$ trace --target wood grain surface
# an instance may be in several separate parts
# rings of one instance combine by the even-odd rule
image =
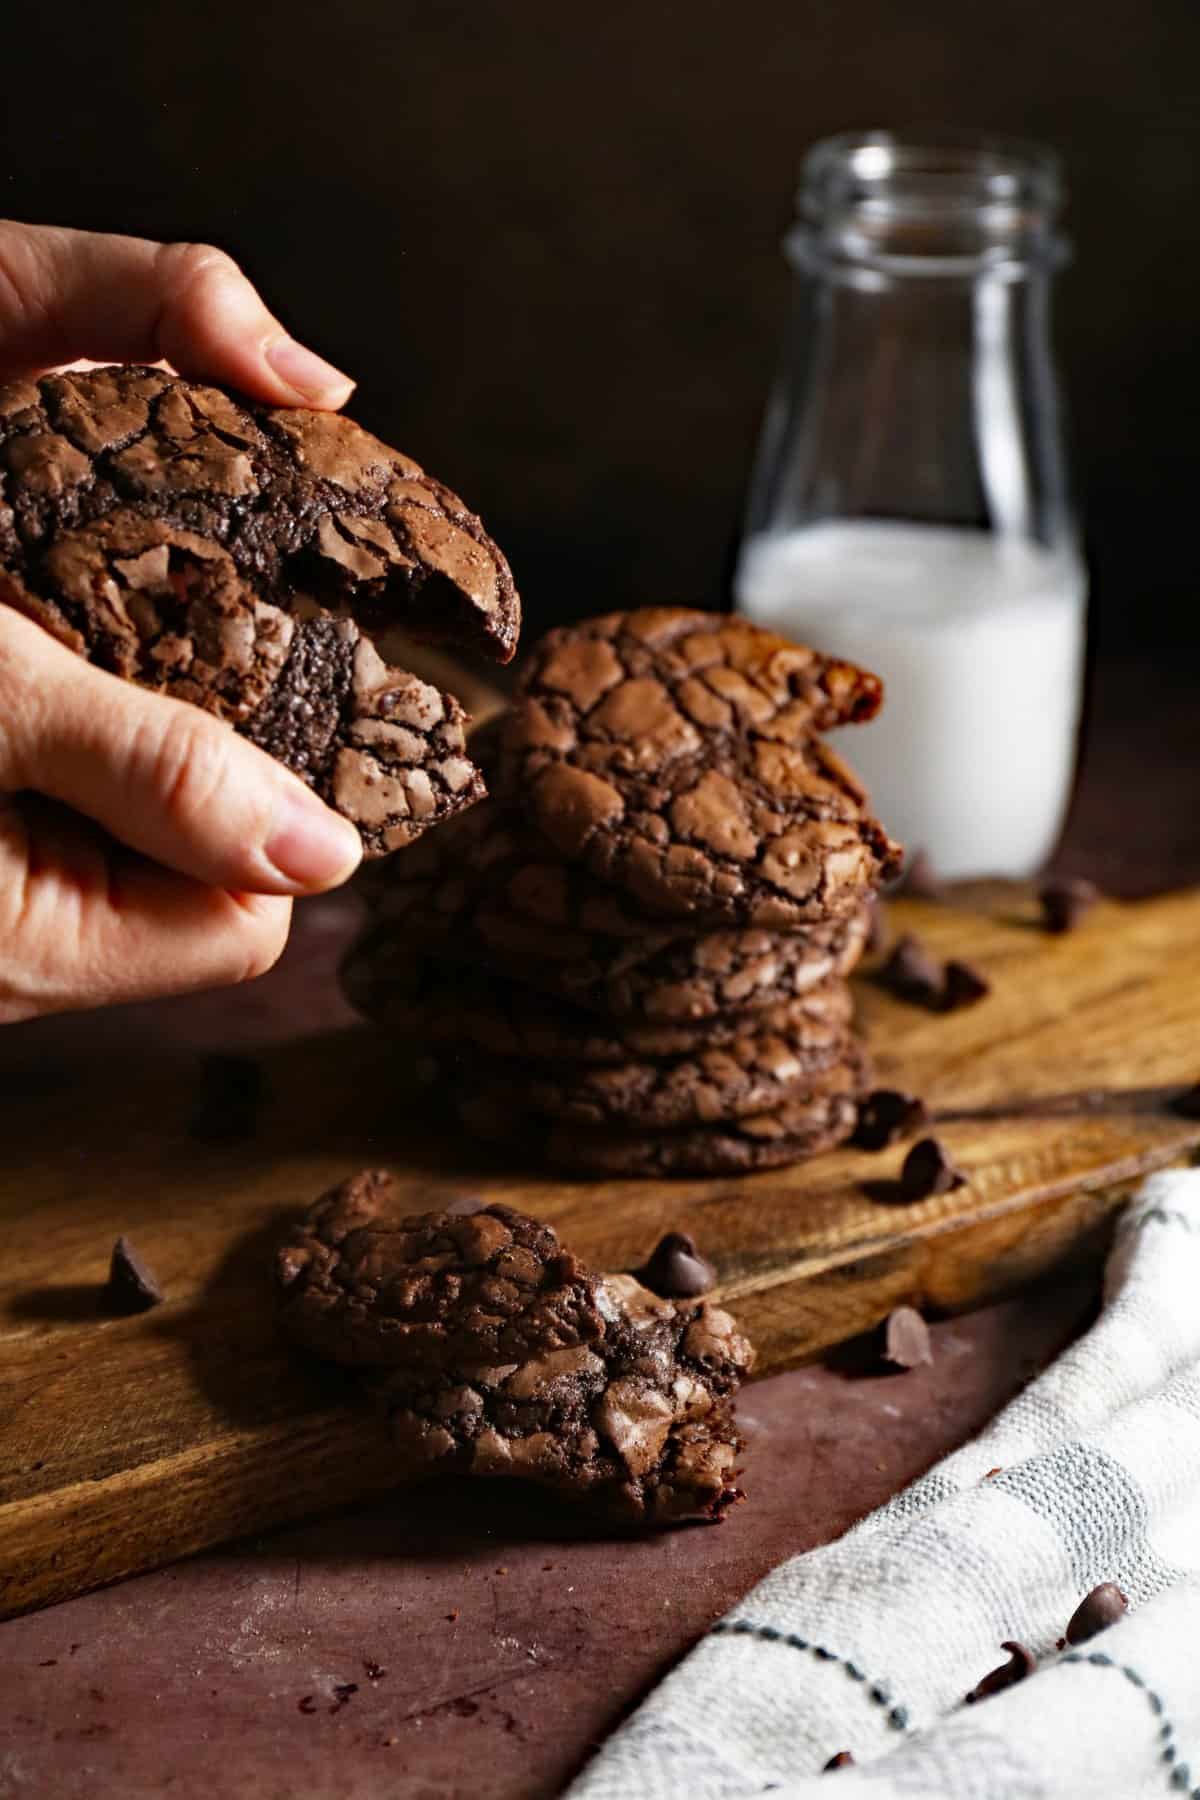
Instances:
[[[1077,933],[1055,939],[1038,930],[1028,897],[1010,888],[960,890],[951,906],[902,901],[889,908],[894,929],[916,929],[940,954],[970,957],[994,982],[985,1002],[949,1017],[922,1012],[860,981],[860,1009],[882,1081],[918,1090],[935,1110],[937,1132],[971,1179],[961,1190],[911,1206],[891,1205],[862,1186],[895,1176],[903,1147],[874,1156],[849,1150],[756,1178],[610,1182],[568,1182],[477,1149],[433,1115],[428,1094],[414,1101],[403,1055],[367,1028],[317,1036],[263,1053],[268,1088],[254,1136],[243,1144],[207,1145],[188,1133],[198,1085],[195,1058],[132,1054],[43,1092],[9,1081],[5,1104],[4,1260],[0,1273],[0,1617],[36,1607],[248,1531],[331,1508],[392,1483],[387,1440],[339,1375],[291,1356],[275,1334],[267,1272],[268,1251],[283,1222],[334,1181],[364,1164],[390,1166],[405,1178],[415,1209],[457,1192],[487,1193],[547,1218],[597,1267],[630,1267],[668,1227],[690,1229],[719,1268],[720,1290],[760,1347],[760,1373],[775,1372],[872,1325],[900,1300],[956,1311],[1012,1289],[1100,1241],[1116,1205],[1144,1171],[1188,1158],[1200,1143],[1200,1124],[1172,1113],[1171,1098],[1200,1075],[1200,892],[1097,910]],[[135,1319],[109,1316],[101,1290],[116,1233],[127,1232],[161,1279],[168,1303]]]

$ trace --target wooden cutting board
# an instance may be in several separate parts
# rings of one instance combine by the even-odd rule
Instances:
[[[760,1374],[778,1370],[872,1325],[901,1300],[947,1310],[969,1307],[1043,1273],[1096,1238],[1138,1175],[1188,1157],[1200,1142],[1200,1124],[1171,1113],[1170,1098],[1200,1076],[1200,891],[1133,906],[1103,905],[1070,937],[1045,936],[1024,896],[995,887],[957,896],[953,907],[901,901],[890,909],[894,929],[917,929],[939,954],[970,957],[995,983],[985,1002],[949,1017],[927,1014],[860,982],[860,1006],[882,1082],[916,1089],[936,1108],[938,1132],[971,1179],[962,1190],[912,1206],[872,1199],[861,1183],[895,1174],[903,1152],[837,1152],[804,1166],[744,1179],[572,1183],[481,1152],[429,1118],[427,1095],[414,1106],[401,1058],[367,1028],[310,1039],[264,1055],[269,1091],[254,1139],[239,1146],[205,1146],[187,1135],[197,1079],[194,1059],[131,1055],[56,1093],[5,1099],[4,1255],[0,1273],[0,1616],[36,1607],[240,1534],[332,1507],[391,1484],[390,1453],[377,1421],[351,1403],[342,1375],[302,1364],[276,1338],[266,1269],[280,1221],[361,1165],[388,1165],[404,1176],[417,1209],[464,1190],[503,1199],[547,1219],[598,1268],[630,1267],[671,1227],[690,1229],[720,1270],[720,1291],[760,1347]],[[115,1234],[129,1233],[164,1283],[169,1302],[138,1318],[107,1317],[98,1298]]]

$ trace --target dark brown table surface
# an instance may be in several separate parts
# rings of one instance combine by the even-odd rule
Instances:
[[[448,1484],[222,1550],[0,1627],[0,1800],[15,1796],[254,1796],[256,1800],[543,1796],[556,1794],[610,1730],[715,1617],[783,1556],[831,1539],[972,1433],[1080,1328],[1095,1306],[1094,1278],[1082,1273],[970,1316],[934,1325],[934,1366],[902,1375],[865,1374],[845,1355],[753,1385],[743,1400],[748,1500],[720,1529],[693,1529],[646,1541],[595,1541],[568,1529],[559,1513],[521,1492]],[[1200,880],[1200,826],[1194,796],[1200,768],[1200,718],[1189,673],[1134,665],[1099,672],[1080,780],[1059,866],[1132,896]],[[0,1040],[0,1066],[103,1055],[132,1037],[228,1049],[344,1021],[332,974],[357,909],[338,896],[299,909],[292,945],[277,971],[248,990],[10,1029]]]

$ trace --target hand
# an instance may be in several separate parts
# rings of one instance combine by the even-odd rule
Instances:
[[[86,663],[24,618],[0,605],[0,1021],[242,981],[269,969],[287,941],[292,896],[334,887],[353,873],[362,852],[357,832],[284,768],[198,708],[138,689]],[[0,223],[0,378],[29,374],[86,357],[107,361],[167,361],[184,374],[228,383],[269,404],[337,408],[348,398],[353,383],[285,334],[232,260],[216,249]]]

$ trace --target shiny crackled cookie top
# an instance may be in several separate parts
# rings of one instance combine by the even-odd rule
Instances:
[[[549,634],[535,649],[504,730],[500,782],[505,799],[543,833],[558,853],[635,896],[640,904],[699,922],[787,926],[844,915],[894,867],[896,854],[853,773],[817,734],[834,726],[871,718],[882,701],[878,677],[732,617],[673,608],[614,614]]]
[[[63,531],[88,525],[122,507],[184,527],[223,546],[260,596],[275,603],[298,591],[344,601],[362,627],[402,621],[441,641],[473,645],[501,662],[511,658],[519,634],[520,604],[506,560],[465,504],[413,461],[338,413],[267,408],[159,369],[131,365],[57,374],[0,386],[0,458],[6,502],[0,510],[0,565],[35,592],[53,591],[42,555]]]

